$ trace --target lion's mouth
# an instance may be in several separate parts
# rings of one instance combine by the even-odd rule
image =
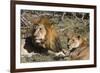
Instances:
[[[37,43],[41,43],[42,41],[42,39],[35,39],[36,44]]]
[[[45,47],[45,45],[43,45],[45,41],[46,40],[40,39],[35,39],[35,43],[39,46]]]
[[[35,39],[35,42],[41,42],[42,39]]]

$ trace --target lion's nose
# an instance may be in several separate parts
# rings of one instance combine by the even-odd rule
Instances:
[[[39,35],[39,31],[37,29],[34,33],[34,36],[38,36]]]

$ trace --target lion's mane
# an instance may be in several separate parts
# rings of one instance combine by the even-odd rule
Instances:
[[[44,16],[43,15],[40,19],[39,24],[43,24],[45,27],[47,33],[45,37],[45,42],[41,45],[43,46],[39,46],[43,48],[39,48],[41,49],[44,48],[44,49],[51,50],[55,52],[58,52],[62,50],[60,42],[59,37],[55,28],[54,24],[51,23],[48,17]],[[35,43],[34,41],[33,43]],[[34,39],[34,38],[33,37],[33,39]]]

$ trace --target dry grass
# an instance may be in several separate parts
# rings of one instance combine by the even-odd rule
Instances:
[[[68,49],[67,46],[67,33],[70,32],[78,34],[82,36],[82,37],[86,37],[88,40],[89,42],[89,18],[87,19],[83,19],[83,20],[80,18],[78,19],[73,16],[70,17],[66,15],[67,16],[65,16],[63,21],[61,20],[59,20],[59,18],[52,17],[50,20],[53,20],[51,21],[55,24],[54,25],[56,28],[59,34],[60,39],[62,47],[62,48],[67,49]],[[62,58],[64,57],[56,57],[53,55],[48,55],[36,54],[38,55],[34,55],[31,57],[25,57],[27,56],[21,57],[21,62],[25,63],[28,62],[34,62],[49,61],[55,61],[66,60],[70,60],[70,58],[68,57]],[[23,32],[22,30],[21,33]],[[22,42],[21,44],[23,44]]]

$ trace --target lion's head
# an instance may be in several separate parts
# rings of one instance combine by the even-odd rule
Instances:
[[[78,48],[82,42],[82,38],[81,40],[80,36],[79,36],[73,35],[75,36],[70,36],[72,37],[68,38],[68,45],[69,49]]]
[[[47,32],[44,25],[42,24],[37,24],[35,25],[34,25],[32,34],[33,36],[34,42],[37,43],[43,43],[41,42],[45,41],[45,39]]]
[[[88,43],[86,37],[83,37],[79,35],[74,35],[68,38],[68,45],[67,43],[70,53],[71,58],[72,56],[72,59],[88,59],[89,57],[89,48]]]
[[[75,48],[88,46],[88,41],[86,37],[83,37],[78,34],[75,34],[71,36],[68,38],[68,45],[69,49]]]
[[[32,38],[32,42],[38,45],[39,46],[40,46],[47,49],[55,51],[59,51],[61,49],[60,44],[56,30],[54,27],[54,25],[50,23],[49,19],[47,17],[43,16],[40,18],[40,21],[34,24],[33,27]]]

